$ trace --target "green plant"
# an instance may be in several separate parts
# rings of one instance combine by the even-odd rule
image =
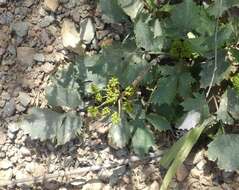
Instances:
[[[32,121],[26,120],[21,124],[24,129],[27,121],[27,131],[32,136],[44,140],[48,138],[57,139],[58,144],[62,144],[75,135],[82,123],[83,118],[70,115],[66,110],[74,111],[80,109],[86,110],[93,119],[103,118],[111,122],[111,127],[109,131],[109,143],[115,148],[120,148],[129,145],[137,155],[143,156],[149,152],[151,147],[155,145],[154,136],[155,131],[163,132],[168,130],[173,131],[172,125],[180,129],[186,129],[187,133],[174,144],[170,150],[165,154],[160,163],[164,168],[169,168],[160,190],[167,189],[170,181],[179,166],[185,159],[202,134],[207,136],[206,129],[212,128],[219,132],[218,123],[226,129],[230,125],[236,125],[239,119],[238,68],[239,55],[236,47],[237,34],[235,29],[238,18],[233,17],[230,13],[230,8],[239,6],[238,1],[228,0],[217,0],[206,6],[197,4],[191,0],[186,0],[178,4],[163,4],[159,6],[152,1],[132,0],[99,0],[105,21],[110,23],[117,22],[126,22],[131,24],[132,30],[121,43],[114,43],[108,47],[104,47],[99,54],[88,57],[79,57],[68,68],[58,72],[52,79],[52,84],[46,91],[46,97],[50,106],[54,107],[62,107],[63,113],[59,114],[48,110],[36,110],[41,113],[41,118],[34,112],[30,114]],[[239,168],[238,154],[230,154],[231,147],[227,148],[224,155],[219,154],[224,146],[233,144],[237,153],[239,148],[236,146],[238,134],[221,134],[217,132],[211,136],[213,140],[208,147],[209,159],[218,161],[219,167],[226,170],[235,170]],[[58,115],[53,124],[52,119],[46,116],[45,112]],[[74,118],[73,125],[68,125],[68,117]],[[49,129],[49,121],[53,126],[54,130]],[[61,137],[64,133],[68,138]],[[40,126],[35,127],[39,121]],[[224,160],[230,160],[229,164]],[[50,133],[46,134],[47,129]]]

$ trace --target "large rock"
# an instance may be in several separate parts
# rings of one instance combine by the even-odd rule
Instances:
[[[3,159],[5,160],[0,161],[0,170],[6,170],[13,167],[12,163],[8,160],[7,159]]]
[[[62,37],[63,46],[69,49],[70,50],[74,51],[75,53],[79,53],[81,54],[83,50],[81,44],[81,39],[80,34],[76,29],[75,24],[71,21],[67,19],[66,18],[63,22],[61,33]]]
[[[85,44],[90,44],[94,38],[95,36],[95,27],[91,18],[87,18],[83,20],[80,25],[80,36]]]
[[[53,11],[51,12],[55,12],[59,6],[59,4],[58,0],[45,0],[44,3],[44,7],[48,10]]]
[[[18,98],[19,102],[25,107],[26,107],[30,104],[31,100],[30,96],[26,93],[24,92],[20,92]]]
[[[17,50],[17,58],[20,63],[25,65],[30,66],[33,64],[34,60],[35,51],[34,48],[26,47],[18,47]]]

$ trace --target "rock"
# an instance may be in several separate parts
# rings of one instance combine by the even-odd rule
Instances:
[[[17,50],[17,58],[19,62],[25,65],[30,66],[33,64],[34,60],[35,50],[34,48],[26,47],[18,47]]]
[[[0,177],[1,181],[0,179],[0,185],[3,185],[5,181],[6,183],[7,181],[12,179],[13,175],[13,169],[7,169],[9,170],[4,171],[6,170],[0,170]]]
[[[18,170],[14,171],[14,172],[16,180],[29,179],[31,177],[26,171],[22,170]]]
[[[34,4],[34,0],[26,0],[23,2],[23,6],[28,7],[28,8],[32,6]]]
[[[40,27],[46,27],[53,23],[55,19],[54,16],[50,15],[45,16],[41,21],[40,19],[40,21],[39,25],[40,23]]]
[[[200,160],[202,161],[198,162],[196,166],[198,170],[203,170],[205,166],[206,162],[205,164],[205,160]]]
[[[198,163],[202,160],[203,160],[204,156],[203,158],[204,152],[204,150],[200,150],[202,151],[197,152],[194,157],[193,162],[193,164],[197,164]]]
[[[31,155],[31,151],[25,147],[21,147],[19,151],[20,151],[20,152],[23,157],[26,156],[30,156]]]
[[[3,12],[5,13],[1,13],[0,20],[0,24],[5,25],[10,25],[8,24],[12,23],[14,17],[12,13],[10,12]]]
[[[6,157],[6,153],[1,151],[0,154],[0,159],[2,159]]]
[[[15,22],[17,23],[13,23],[12,28],[12,30],[18,35],[16,36],[22,37],[26,36],[28,34],[29,24],[26,22]]]
[[[104,186],[104,184],[99,180],[95,180],[93,181],[92,179],[92,182],[90,182],[82,187],[82,190],[103,190]]]
[[[94,38],[95,36],[95,27],[93,23],[91,18],[87,18],[83,20],[80,24],[80,35],[82,39],[85,44],[90,44]]]
[[[19,131],[19,127],[18,127],[17,123],[10,123],[8,126],[8,131],[13,134],[15,134]]]
[[[46,73],[49,73],[55,69],[53,68],[55,68],[53,64],[51,64],[48,62],[44,63],[41,67],[40,70]]]
[[[34,60],[40,62],[44,62],[45,61],[45,57],[44,54],[38,53],[37,52],[34,56]]]
[[[25,170],[30,174],[35,177],[44,176],[45,172],[46,172],[46,168],[42,165],[36,162],[31,162],[27,164]]]
[[[0,170],[6,170],[13,167],[12,163],[8,160],[6,159],[2,160],[0,162]]]
[[[19,112],[17,113],[22,112],[26,111],[26,109],[28,109],[20,104],[17,104],[16,106],[16,110]]]
[[[66,18],[63,22],[61,33],[62,38],[63,46],[69,49],[70,50],[74,51],[76,53],[82,53],[83,51],[81,46],[81,42],[80,33],[77,32],[75,25],[73,22],[67,19]]]
[[[23,105],[25,107],[26,107],[30,104],[31,100],[30,96],[26,93],[24,92],[20,92],[18,98],[18,99],[22,106]]]
[[[7,31],[1,30],[0,31],[0,47],[4,48],[3,49],[7,47],[9,39],[9,37],[8,33],[5,32]]]
[[[49,11],[55,12],[59,6],[59,4],[58,0],[45,0],[44,3],[44,8],[45,6],[46,10],[51,10]]]
[[[4,145],[7,139],[7,137],[6,133],[4,133],[1,129],[0,127],[0,145]]]
[[[7,4],[7,0],[0,0],[0,6],[6,5]]]
[[[13,115],[15,113],[16,109],[15,101],[12,99],[10,101],[6,103],[3,109],[3,117],[9,117]]]
[[[149,190],[159,190],[160,188],[159,183],[156,181],[155,181],[150,185]]]
[[[177,181],[181,182],[185,180],[187,177],[189,173],[188,169],[186,168],[184,164],[182,164],[178,169],[176,173],[176,175]]]

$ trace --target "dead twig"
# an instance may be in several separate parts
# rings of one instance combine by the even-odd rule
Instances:
[[[59,177],[67,177],[77,175],[88,172],[99,171],[103,169],[110,169],[125,165],[130,165],[135,162],[143,162],[147,161],[148,162],[151,160],[159,161],[162,154],[158,154],[160,155],[155,155],[146,157],[143,159],[138,158],[140,157],[134,156],[130,157],[130,158],[123,161],[119,163],[113,163],[109,164],[97,165],[81,168],[79,168],[69,171],[53,173],[54,174],[46,174],[43,176],[34,177],[28,178],[24,178],[16,180],[11,180],[7,181],[0,178],[0,187],[9,186],[11,186],[23,184],[32,184],[36,183],[41,182],[52,179],[55,179]]]

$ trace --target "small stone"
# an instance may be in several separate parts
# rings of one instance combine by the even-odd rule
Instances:
[[[8,160],[6,159],[2,160],[0,162],[0,170],[3,169],[1,170],[6,170],[13,167],[12,163]]]
[[[45,60],[45,56],[44,55],[40,53],[36,53],[34,56],[34,60],[40,62],[44,62]]]
[[[181,182],[185,180],[187,177],[189,173],[188,169],[186,168],[184,164],[182,164],[178,169],[176,173],[176,175],[177,181]]]
[[[92,182],[87,184],[82,187],[82,190],[103,190],[104,186],[104,185],[100,180],[96,180]]]
[[[34,0],[26,0],[23,2],[23,6],[28,7],[28,8],[32,6],[34,4]]]
[[[54,22],[55,19],[54,16],[50,15],[45,16],[41,21],[40,19],[40,21],[39,25],[40,23],[40,27],[46,27],[50,25]]]
[[[6,5],[7,4],[7,0],[0,0],[0,6]]]
[[[150,185],[149,190],[159,190],[160,188],[160,186],[158,182],[156,181],[155,181]]]
[[[194,155],[193,164],[197,164],[198,163],[202,160],[203,160],[204,150],[197,152],[195,156]]]
[[[19,150],[22,155],[23,156],[27,156],[31,155],[31,154],[30,150],[25,147],[21,147],[20,150]]]
[[[84,43],[86,44],[90,44],[94,38],[95,36],[95,27],[91,18],[87,18],[83,20],[80,24],[80,36],[81,36]]]
[[[19,131],[19,127],[18,127],[17,123],[10,123],[8,126],[8,130],[9,132],[14,134],[18,132]]]
[[[4,117],[8,117],[12,116],[15,112],[16,108],[15,102],[12,98],[10,101],[6,103],[3,109],[3,115]]]
[[[26,171],[21,170],[18,170],[14,171],[14,172],[16,180],[27,179],[31,177]]]
[[[6,170],[3,170],[1,171],[0,169],[0,177],[1,181],[0,179],[0,185],[4,185],[4,182],[6,182],[12,179],[13,175],[13,169],[9,169],[5,171]]]
[[[31,162],[27,164],[25,169],[27,172],[35,177],[43,176],[45,174],[46,170],[46,168],[42,165],[36,162]]]
[[[17,104],[16,107],[16,111],[17,109],[18,113],[26,111],[27,108],[21,105],[22,104]]]
[[[83,51],[81,46],[81,42],[80,33],[77,32],[75,25],[73,22],[67,19],[65,19],[62,26],[61,34],[62,38],[63,46],[69,49],[70,50],[74,51],[76,53],[82,53]]]
[[[196,166],[198,170],[203,170],[205,165],[205,160],[202,160],[199,162],[198,163]]]
[[[2,159],[6,157],[6,153],[1,151],[0,154],[0,159]]]
[[[19,102],[25,107],[26,107],[30,104],[31,100],[30,96],[26,93],[22,92],[20,92],[18,98]]]
[[[34,60],[35,50],[34,48],[26,47],[18,47],[17,50],[17,58],[20,62],[21,63],[25,65],[30,66],[33,64]]]
[[[199,179],[203,172],[204,171],[199,171],[196,167],[192,169],[191,172],[192,177],[193,177],[197,179]]]
[[[26,36],[28,32],[29,26],[30,25],[26,22],[15,22],[17,23],[13,23],[12,28],[12,30],[18,35],[16,36],[22,37]]]
[[[6,133],[4,133],[1,129],[0,127],[0,145],[4,145],[6,143],[7,137]]]
[[[54,12],[56,11],[59,6],[59,4],[58,0],[45,0],[44,3],[44,5],[46,9],[51,11]]]

